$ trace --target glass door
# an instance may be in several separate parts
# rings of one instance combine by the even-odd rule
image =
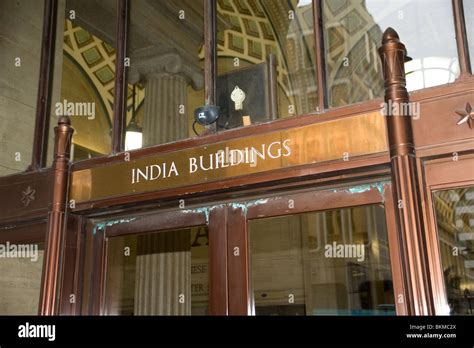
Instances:
[[[434,191],[432,197],[435,214],[440,258],[445,288],[446,314],[455,315],[474,315],[474,185]]]
[[[225,269],[220,269],[219,262],[225,262],[226,251],[220,247],[221,238],[225,236],[225,230],[219,227],[220,212],[224,210],[222,206],[215,206],[211,208],[183,209],[172,211],[132,214],[95,222],[90,230],[90,251],[92,262],[87,269],[91,269],[89,285],[94,290],[86,295],[89,314],[114,315],[192,315],[227,314],[226,309],[227,302]]]
[[[209,255],[208,236],[209,232],[206,225],[187,228],[153,232],[149,233],[109,237],[107,241],[106,275],[105,284],[105,315],[207,315],[209,310]]]
[[[405,294],[401,278],[401,266],[394,218],[390,183],[366,183],[365,184],[320,191],[312,191],[265,198],[232,205],[229,214],[228,245],[230,314],[273,315],[393,315],[406,313]]]
[[[425,176],[424,181],[427,194],[427,236],[429,256],[429,262],[435,308],[437,315],[474,315],[474,156],[467,155],[458,157],[437,159],[425,164]]]

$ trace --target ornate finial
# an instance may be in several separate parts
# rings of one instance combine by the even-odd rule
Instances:
[[[399,42],[399,38],[398,34],[392,27],[388,27],[385,31],[383,35],[382,42],[382,44],[385,44],[389,42]]]
[[[55,129],[55,142],[54,155],[55,161],[60,160],[64,160],[68,161],[69,159],[70,150],[72,137],[74,130],[71,126],[71,121],[69,116],[60,116],[58,119],[58,123]]]

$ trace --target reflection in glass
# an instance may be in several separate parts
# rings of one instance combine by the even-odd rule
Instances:
[[[108,238],[107,247],[106,314],[111,315],[207,315],[209,298],[209,260],[208,251],[209,239],[207,227],[197,227],[189,229]]]
[[[383,31],[389,27],[394,28],[407,48],[408,54],[413,60],[406,64],[407,88],[411,91],[452,82],[459,74],[459,68],[453,19],[452,0],[325,0],[323,9],[327,72],[327,80],[330,106],[336,107],[383,97],[383,79],[380,60],[377,49],[381,44]]]
[[[31,162],[35,121],[42,37],[44,1],[32,0],[0,0],[0,7],[0,150],[0,176],[14,174],[26,170]]]
[[[474,68],[474,1],[463,1],[466,30],[466,33],[468,42],[468,46],[471,66],[471,73]]]
[[[217,103],[220,108],[221,117],[218,122],[218,129],[227,129],[269,121],[273,119],[317,112],[316,67],[314,41],[312,1],[282,0],[219,0],[217,9],[218,17],[218,60]],[[245,94],[242,105],[232,96],[237,89]],[[274,102],[271,97],[272,93],[277,96]]]
[[[436,214],[441,261],[443,270],[448,303],[450,308],[450,315],[474,315],[474,188],[472,187],[453,189],[440,191],[433,193],[433,201]]]
[[[130,60],[128,72],[127,128],[126,145],[131,149],[162,144],[196,136],[193,130],[194,110],[204,104],[204,58],[200,56],[203,44],[204,8],[202,0],[156,0],[152,1],[142,0],[130,1],[130,21],[128,37],[128,56]],[[139,137],[138,132],[142,132],[141,145]]]
[[[0,245],[0,315],[37,315],[39,302],[44,250],[44,243],[30,244],[16,244],[8,242]]]
[[[115,42],[116,20],[116,1],[84,0],[67,0],[58,2],[58,27],[63,29],[62,35],[59,35],[56,45],[52,106],[53,121],[51,125],[53,128],[57,123],[57,117],[64,115],[70,116],[72,125],[74,129],[71,157],[73,161],[81,160],[95,157],[110,153],[111,149],[111,132],[113,119],[116,48]],[[49,137],[53,139],[52,129]],[[52,161],[51,152],[48,160]]]
[[[378,205],[367,206],[254,220],[249,221],[251,280],[252,292],[256,315],[395,315],[395,308],[384,208]]]

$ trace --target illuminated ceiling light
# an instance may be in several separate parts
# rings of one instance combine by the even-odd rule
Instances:
[[[125,144],[125,149],[126,151],[138,149],[142,148],[143,144],[143,135],[142,130],[136,123],[134,119],[132,119],[132,120],[128,126],[126,131]]]
[[[424,58],[411,60],[405,63],[406,79],[408,91],[413,91],[454,82],[454,81],[459,74],[459,64],[457,58],[441,57],[428,57]]]
[[[137,125],[136,120],[136,110],[135,105],[136,87],[134,83],[132,94],[132,117],[130,122],[126,129],[125,142],[125,151],[133,150],[142,148],[143,144],[143,137],[142,128]]]

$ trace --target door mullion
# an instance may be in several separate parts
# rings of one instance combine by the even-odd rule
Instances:
[[[210,294],[209,298],[210,302],[209,315],[228,315],[228,282],[227,269],[228,265],[227,258],[227,207],[223,204],[212,208],[210,212],[208,225],[209,231],[209,274]]]
[[[228,276],[229,298],[229,315],[251,315],[251,310],[249,290],[248,244],[246,211],[239,205],[229,205],[228,212],[227,228],[228,236]]]

